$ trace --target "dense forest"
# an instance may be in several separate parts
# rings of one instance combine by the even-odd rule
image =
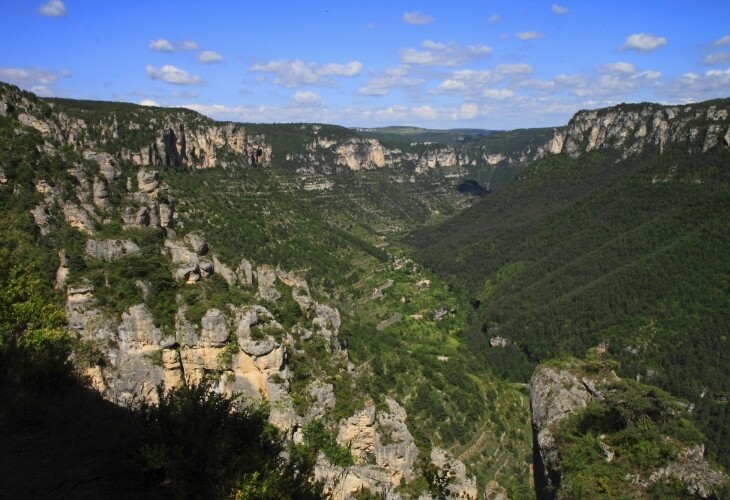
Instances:
[[[527,381],[535,363],[564,355],[584,356],[588,348],[604,343],[619,362],[621,374],[654,383],[692,402],[698,422],[709,437],[708,447],[726,466],[730,460],[730,414],[726,400],[730,389],[730,346],[727,335],[730,318],[730,259],[727,255],[730,221],[730,155],[724,147],[701,153],[689,153],[686,149],[670,148],[660,154],[655,150],[622,160],[614,153],[596,152],[577,158],[555,157],[536,163],[511,185],[438,227],[420,230],[407,237],[425,263],[463,289],[474,305],[470,336],[484,347],[489,338],[502,335],[512,343],[503,353],[482,347],[483,361],[496,372],[515,381]]]

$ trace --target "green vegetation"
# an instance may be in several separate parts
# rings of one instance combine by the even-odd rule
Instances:
[[[268,412],[265,406],[235,400],[212,391],[208,385],[185,387],[166,393],[159,390],[157,404],[141,403],[136,409],[133,421],[128,431],[131,455],[142,471],[168,481],[175,498],[323,498],[322,485],[314,482],[311,475],[314,462],[286,461],[280,454],[286,449],[283,439],[268,422]]]
[[[561,423],[556,431],[556,444],[560,455],[559,470],[561,474],[559,498],[579,498],[587,495],[594,498],[639,497],[646,495],[656,499],[659,492],[672,492],[671,497],[686,495],[685,485],[669,480],[653,485],[650,492],[643,492],[632,478],[643,478],[676,460],[682,451],[699,443],[705,438],[687,418],[686,406],[658,388],[624,379],[612,383],[602,390],[603,400],[595,399],[583,410],[577,412]]]
[[[730,365],[730,347],[725,336],[730,319],[730,261],[727,257],[730,195],[730,153],[721,147],[702,153],[668,148],[660,155],[654,150],[622,161],[611,153],[591,153],[578,158],[552,157],[532,165],[517,181],[443,225],[418,231],[407,239],[427,264],[480,302],[466,334],[486,365],[505,378],[527,382],[535,363],[563,354],[579,355],[605,341],[624,375],[641,377],[695,404],[696,420],[708,437],[708,450],[727,466],[730,462],[727,435],[730,424],[725,396],[730,392],[730,377],[724,367]],[[488,338],[499,335],[511,339],[512,347],[500,351],[488,348]]]

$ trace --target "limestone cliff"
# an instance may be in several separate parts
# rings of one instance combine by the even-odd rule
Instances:
[[[661,152],[671,145],[675,145],[695,151],[706,151],[714,147],[728,147],[730,143],[730,100],[725,99],[698,104],[663,106],[649,103],[628,105],[624,104],[604,109],[578,112],[570,121],[566,127],[555,129],[553,137],[543,149],[543,153],[577,156],[595,150],[609,149],[620,150],[623,158],[640,153],[650,147],[655,147]]]
[[[137,166],[167,166],[193,168],[211,168],[235,163],[270,166],[272,149],[266,138],[259,135],[250,136],[240,124],[215,122],[189,110],[169,108],[150,108],[125,104],[108,105],[102,112],[94,111],[79,101],[45,101],[9,85],[1,85],[0,90],[0,116],[14,115],[20,124],[33,128],[44,137],[46,152],[56,151],[68,146],[88,159],[99,163],[107,180],[111,180],[119,162],[129,162]]]

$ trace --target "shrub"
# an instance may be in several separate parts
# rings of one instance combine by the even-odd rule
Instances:
[[[322,487],[311,481],[311,467],[299,462],[287,461],[281,457],[284,450],[283,441],[277,430],[268,423],[268,408],[263,404],[245,403],[241,400],[216,393],[209,385],[204,383],[193,387],[184,387],[165,393],[158,387],[159,404],[140,403],[134,411],[133,423],[129,431],[131,456],[139,468],[147,473],[169,481],[174,496],[180,498],[318,498]]]

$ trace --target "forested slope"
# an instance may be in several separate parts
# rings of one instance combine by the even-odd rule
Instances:
[[[490,337],[504,336],[512,345],[503,352],[483,347],[483,358],[495,371],[519,381],[528,378],[534,364],[564,354],[583,356],[588,348],[605,342],[624,374],[657,384],[696,404],[695,413],[710,438],[710,449],[727,465],[730,459],[727,395],[730,391],[730,345],[727,334],[730,318],[730,257],[727,253],[730,236],[730,153],[726,147],[691,153],[686,148],[670,147],[660,154],[656,148],[621,161],[616,151],[593,152],[576,158],[556,156],[537,163],[512,185],[440,226],[417,231],[408,238],[423,260],[436,271],[462,285],[479,309],[474,310],[471,337],[483,346]]]

